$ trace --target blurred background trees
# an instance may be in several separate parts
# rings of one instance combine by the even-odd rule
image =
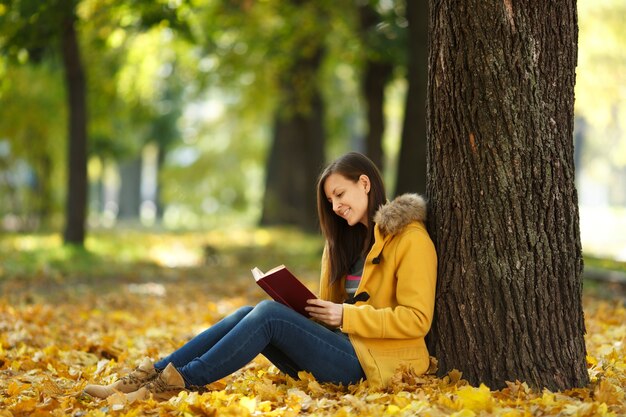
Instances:
[[[425,104],[427,40],[426,2],[399,0],[356,0],[349,2],[263,0],[49,0],[1,0],[0,5],[0,229],[9,231],[66,230],[71,225],[85,224],[88,228],[139,225],[180,229],[255,224],[287,224],[315,231],[314,183],[320,168],[326,161],[347,150],[360,150],[371,156],[382,168],[390,192],[425,191]],[[597,220],[600,207],[622,214],[626,203],[626,142],[620,120],[624,120],[624,18],[626,7],[619,0],[608,0],[600,4],[583,0],[579,1],[580,40],[577,98],[578,185],[581,198],[582,235],[602,225],[585,226],[584,216]],[[70,87],[64,82],[68,64],[63,60],[62,18],[72,20],[85,81],[83,109],[85,122],[85,158],[73,160],[69,147],[74,110],[68,102]],[[80,199],[65,199],[82,191],[83,183],[68,181],[72,176],[85,178],[86,222],[81,222]]]

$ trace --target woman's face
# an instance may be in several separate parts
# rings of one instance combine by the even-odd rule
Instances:
[[[368,227],[368,194],[370,190],[370,179],[365,175],[361,175],[356,183],[337,173],[333,173],[324,181],[324,191],[328,201],[332,204],[332,208],[335,214],[346,220],[349,225],[353,226],[359,222]]]

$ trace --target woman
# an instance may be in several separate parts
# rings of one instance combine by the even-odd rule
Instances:
[[[241,368],[261,352],[283,372],[295,377],[301,369],[312,373],[318,381],[346,384],[356,383],[365,378],[372,387],[386,386],[399,365],[409,365],[418,373],[426,372],[429,364],[429,357],[424,338],[430,327],[434,308],[436,273],[436,252],[424,224],[426,212],[424,200],[417,195],[406,194],[386,204],[384,185],[376,167],[366,156],[353,152],[341,157],[329,165],[320,176],[317,187],[318,213],[323,235],[326,241],[322,262],[320,299],[310,300],[307,309],[315,322],[274,301],[263,301],[255,307],[244,307],[214,325],[165,358],[153,364],[148,358],[131,374],[109,385],[88,385],[84,392],[103,399],[117,391],[125,392],[129,401],[145,398],[150,395],[164,401],[182,390],[205,385],[224,377]]]

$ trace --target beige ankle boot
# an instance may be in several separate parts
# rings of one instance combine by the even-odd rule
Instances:
[[[134,371],[111,384],[107,385],[87,385],[84,390],[84,392],[94,397],[101,398],[106,398],[116,392],[129,393],[137,390],[150,381],[156,378],[157,372],[152,361],[146,357]]]
[[[151,396],[156,400],[161,401],[165,401],[174,396],[185,389],[185,383],[183,378],[173,365],[172,363],[169,363],[165,369],[154,379],[136,391],[126,395],[127,401],[132,403],[137,400],[142,400]]]

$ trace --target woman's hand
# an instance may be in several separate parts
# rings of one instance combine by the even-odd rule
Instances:
[[[339,327],[342,325],[343,305],[320,299],[311,299],[307,301],[309,305],[305,309],[312,317],[332,327]]]

